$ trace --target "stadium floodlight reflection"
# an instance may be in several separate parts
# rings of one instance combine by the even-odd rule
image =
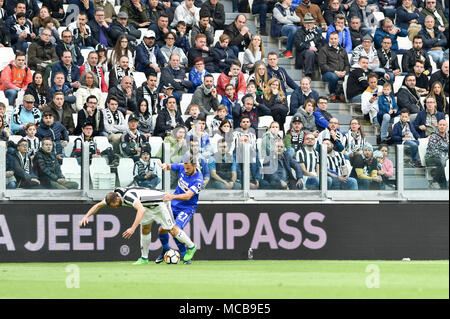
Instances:
[[[364,202],[389,201],[448,201],[449,191],[443,190],[419,189],[415,190],[405,189],[404,145],[396,145],[395,189],[387,190],[333,190],[327,189],[327,183],[321,182],[319,190],[263,190],[250,188],[250,163],[251,153],[250,146],[246,145],[243,150],[243,173],[242,190],[217,190],[205,189],[200,194],[200,201],[252,203],[259,202],[321,202],[340,201],[364,203]],[[80,190],[65,190],[43,189],[39,190],[23,189],[6,189],[6,161],[7,145],[3,140],[0,144],[0,200],[101,200],[110,189],[90,189],[89,156],[88,143],[84,143],[83,148],[81,181]],[[327,180],[326,156],[321,155],[320,162],[320,181]],[[170,193],[170,171],[164,171],[162,180],[163,190]],[[163,162],[170,158],[170,144],[163,144]],[[321,154],[326,154],[326,146],[322,145]]]

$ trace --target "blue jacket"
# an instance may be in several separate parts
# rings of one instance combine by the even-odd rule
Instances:
[[[47,137],[51,138],[54,142],[58,141],[63,140],[69,141],[69,135],[67,130],[60,122],[56,121],[55,121],[51,127],[48,126],[42,121],[39,126],[37,130],[36,136],[41,140],[46,137]]]
[[[276,172],[269,174],[264,174],[264,179],[270,182],[274,182],[278,183],[282,180],[287,182],[293,179],[297,180],[303,177],[303,173],[300,166],[288,152],[284,152],[281,157],[282,158],[277,158],[278,166]],[[283,179],[283,174],[282,170],[285,170],[285,174],[288,179]],[[294,170],[296,175],[295,179],[292,170]],[[274,160],[272,157],[272,161]]]
[[[303,106],[303,105],[307,99],[311,98],[313,99],[317,102],[319,96],[318,92],[312,89],[311,90],[310,94],[306,97],[305,95],[301,89],[302,88],[297,88],[299,89],[295,89],[291,96],[290,103],[290,111],[289,115],[294,115],[297,111],[299,107]]]
[[[279,79],[281,82],[282,89],[285,95],[286,95],[286,84],[291,88],[294,90],[298,89],[299,87],[295,81],[289,76],[287,72],[284,68],[279,66],[277,71],[271,68],[273,67],[268,66],[267,69],[268,75],[268,79],[270,79],[274,77]]]
[[[203,84],[203,78],[203,74],[199,72],[194,68],[193,67],[189,73],[189,81],[193,84],[193,88],[189,90],[189,93],[194,93],[197,87]],[[210,74],[205,68],[205,73],[204,75],[206,75]]]
[[[79,67],[72,62],[71,75],[71,82],[67,81],[68,75],[68,70],[62,61],[59,61],[59,62],[52,65],[51,79],[51,83],[53,86],[54,82],[54,77],[57,72],[60,72],[64,73],[66,81],[65,84],[66,85],[70,88],[72,88],[71,83],[75,82],[80,80],[80,76]]]
[[[150,63],[150,59],[149,54],[145,46],[144,41],[137,46],[136,51],[136,67],[137,71],[141,72],[146,68],[148,67]],[[164,66],[167,62],[165,58],[161,52],[158,45],[156,43],[155,46],[156,47],[154,52],[156,56],[156,60],[160,67]]]
[[[212,54],[214,58],[216,64],[220,73],[225,71],[225,69],[230,68],[232,61],[238,59],[235,54],[234,50],[229,47],[223,48],[218,41],[212,50]],[[221,60],[225,60],[226,61],[221,61]]]
[[[403,143],[402,138],[403,138],[402,133],[402,125],[401,120],[394,125],[392,132],[392,141],[396,144],[401,144]],[[415,129],[411,122],[408,122],[410,129],[413,135],[416,140],[420,138],[420,136]]]
[[[379,108],[378,115],[384,115],[384,114],[389,112],[390,108],[390,104],[386,96],[387,95],[382,94],[379,98],[378,100],[378,104]],[[399,111],[398,106],[396,102],[396,99],[393,92],[392,94],[391,92],[390,97],[392,101],[392,106],[394,110],[396,110],[398,115],[399,115]]]
[[[410,24],[409,23],[410,20],[416,19],[418,22],[418,24],[423,25],[425,19],[425,15],[420,12],[416,6],[415,12],[411,13],[407,12],[405,8],[403,6],[399,6],[396,11],[396,21],[400,28],[404,29],[408,29]]]
[[[416,114],[416,118],[414,122],[414,127],[420,136],[420,138],[425,138],[425,131],[420,130],[419,127],[419,126],[424,125],[426,124],[427,112],[427,110],[425,109]],[[436,116],[437,122],[438,122],[443,119],[445,119],[445,117],[444,113],[436,111]]]
[[[339,45],[343,46],[348,54],[352,52],[352,46],[351,35],[350,31],[348,27],[344,27],[344,31],[340,33],[338,33],[339,35]],[[328,27],[326,37],[326,42],[329,43],[329,36],[332,32],[336,31],[334,24],[332,24]],[[343,44],[344,41],[344,46]]]
[[[386,32],[381,28],[377,28],[374,37],[374,43],[375,47],[378,51],[382,46],[381,45],[383,37],[388,36],[391,38],[392,42],[391,50],[395,52],[399,50],[397,38],[400,37],[404,37],[408,36],[408,32],[407,29],[400,28],[400,27],[396,25],[398,27],[399,27],[401,31],[398,34],[394,35],[390,34]]]
[[[182,37],[180,37],[180,34],[177,30],[177,39],[174,44],[174,46],[181,48],[184,52],[186,55],[191,47],[190,45],[188,36],[186,34]]]

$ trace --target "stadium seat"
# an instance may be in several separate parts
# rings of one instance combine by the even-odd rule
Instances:
[[[13,142],[17,145],[17,144],[23,137],[24,136],[18,135],[10,135],[8,139]]]
[[[283,43],[287,43],[287,41],[288,37],[284,36],[280,36],[278,39],[278,46],[279,52],[283,52],[284,51],[283,48]]]
[[[136,86],[139,87],[147,80],[144,72],[133,72],[133,76]]]
[[[214,79],[214,84],[217,85],[218,77],[219,77],[221,73],[212,73],[212,75]]]
[[[106,159],[102,158],[92,158],[92,160],[89,168],[90,176],[93,188],[94,189],[113,189],[115,186],[115,180],[116,176],[113,172],[112,174],[110,168],[107,164]]]
[[[109,72],[105,72],[104,75],[105,80],[108,90],[109,88],[109,76],[110,72],[108,71]]]
[[[67,30],[67,27],[65,26],[60,27],[58,29],[58,33],[61,40],[62,38],[62,32],[65,30]]]
[[[273,117],[269,115],[267,116],[263,116],[259,117],[258,126],[258,128],[269,128],[270,125],[273,121]]]
[[[239,52],[238,55],[238,60],[240,61],[241,65],[243,65],[244,57],[244,52]]]
[[[403,81],[405,76],[396,76],[394,80],[393,87],[393,92],[395,93],[399,92],[398,91],[401,87],[403,83]]]
[[[163,143],[163,139],[161,137],[157,136],[153,136],[149,138],[148,141],[151,146],[151,157],[156,157],[161,151]]]
[[[78,115],[77,113],[72,113],[73,120],[75,128],[76,126],[77,128]]]
[[[398,64],[401,70],[402,63],[403,55],[403,54],[397,54],[398,60]]]
[[[25,94],[25,91],[24,90],[20,90],[17,95],[16,101],[15,102],[15,106],[17,107],[21,105],[22,103],[23,105],[23,98]]]
[[[212,123],[215,116],[213,115],[207,115],[206,120],[206,124],[207,128],[210,128]]]
[[[412,48],[412,44],[408,37],[407,36],[405,37],[397,37],[398,47],[404,50],[408,50]]]
[[[117,172],[119,183],[121,187],[127,187],[133,184],[134,182],[134,176],[133,178],[134,170],[134,163],[133,159],[129,158],[121,158],[117,167]]]
[[[69,141],[65,147],[64,148],[64,153],[66,157],[71,157],[71,156],[73,149],[75,139],[79,137],[74,135],[69,135]]]
[[[292,119],[293,116],[286,116],[286,119],[284,124],[284,128],[283,128],[285,133],[289,131]]]
[[[288,96],[287,94],[287,99],[288,113],[288,115],[290,111],[291,99],[291,94],[289,94]]]
[[[447,158],[445,169],[445,176],[448,183],[449,180],[449,161]]]
[[[114,6],[114,8],[117,15],[120,11],[121,6],[119,5],[118,5]]]
[[[431,58],[431,55],[430,58],[430,63],[432,67],[432,73],[436,72],[438,70],[436,62]]]
[[[61,169],[61,171],[64,176],[66,180],[71,181],[77,182],[80,187],[81,185],[81,167],[78,163],[77,159],[73,157],[65,157],[62,162]]]
[[[379,11],[375,12],[372,12],[372,16],[373,16],[375,21],[373,21],[377,23],[375,24],[378,25],[381,21],[385,19],[385,16],[383,12]]]
[[[181,114],[185,114],[188,107],[191,103],[192,98],[193,94],[187,93],[186,93],[182,95],[180,103],[181,110]]]
[[[94,138],[94,142],[95,142],[99,151],[102,152],[108,148],[112,148],[112,146],[109,142],[108,138],[105,136],[95,136]]]
[[[345,102],[348,102],[347,95],[347,89],[348,75],[345,75],[343,83],[343,90],[344,92]]]
[[[428,144],[428,138],[422,138],[418,140],[420,141],[419,142],[418,151],[419,155],[422,166],[426,166],[425,163],[425,157],[426,151]]]
[[[1,48],[0,49],[0,70],[3,70],[11,61],[15,59],[15,54],[12,48],[10,47],[3,47]]]
[[[220,36],[223,34],[224,30],[216,30],[214,36],[214,41],[213,46],[215,46],[215,45],[219,40]]]
[[[88,49],[82,49],[80,50],[82,55],[83,56],[85,61],[87,61],[88,54],[92,51],[94,50]]]

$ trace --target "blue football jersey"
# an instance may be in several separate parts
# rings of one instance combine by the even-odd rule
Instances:
[[[172,200],[171,205],[173,210],[194,209],[198,206],[198,196],[203,186],[203,175],[197,168],[197,172],[193,176],[188,176],[185,172],[183,164],[171,164],[171,170],[179,172],[178,184],[176,189],[174,193],[176,195],[186,193],[189,189],[195,194],[189,201]]]

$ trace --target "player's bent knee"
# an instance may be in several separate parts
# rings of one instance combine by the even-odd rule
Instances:
[[[158,230],[158,233],[163,235],[168,233],[170,231],[165,229],[164,229],[160,226]]]
[[[149,225],[142,225],[142,227],[141,231],[143,235],[148,235],[151,231],[151,224]]]
[[[170,233],[173,237],[177,236],[180,232],[180,228],[179,227],[175,225],[169,232],[170,232]]]

